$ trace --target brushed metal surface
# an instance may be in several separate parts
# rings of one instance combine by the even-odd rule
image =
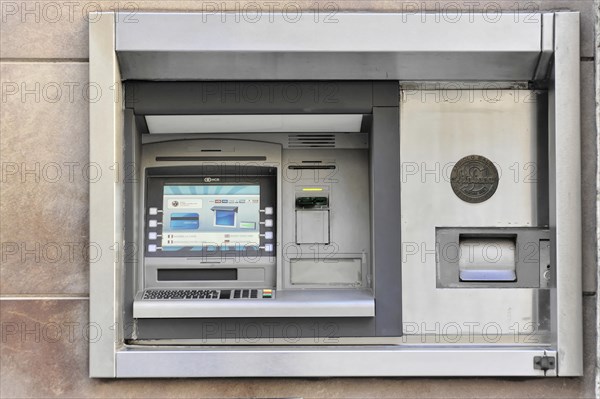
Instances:
[[[94,248],[100,250],[101,256],[90,262],[90,323],[99,328],[102,333],[98,339],[90,337],[89,377],[115,377],[115,352],[121,338],[113,327],[121,320],[119,281],[123,259],[123,251],[117,245],[123,241],[123,221],[122,217],[123,183],[109,172],[117,172],[116,165],[123,164],[123,147],[124,133],[122,104],[110,95],[105,95],[90,103],[90,162],[106,174],[96,181],[90,180],[89,211],[89,241]],[[90,24],[90,67],[89,72],[90,82],[95,82],[100,87],[111,87],[121,79],[114,48],[115,36],[115,23],[113,14],[106,14],[95,23]]]
[[[401,204],[402,214],[403,280],[403,316],[405,334],[414,334],[417,325],[419,333],[444,335],[444,331],[454,331],[457,327],[461,334],[481,334],[484,343],[487,335],[512,335],[515,330],[524,333],[535,331],[534,307],[535,290],[506,288],[448,289],[436,289],[436,227],[526,227],[537,226],[536,194],[537,180],[530,174],[537,166],[538,107],[546,104],[538,102],[537,94],[528,90],[484,90],[428,91],[416,93],[405,93],[401,106],[401,135],[402,195]],[[451,170],[458,161],[471,154],[478,154],[487,158],[495,164],[500,177],[496,193],[483,203],[468,203],[457,197],[452,190],[450,179]],[[444,249],[440,249],[437,256],[444,256]]]
[[[555,356],[554,352],[538,348],[530,349],[516,348],[485,348],[459,349],[441,348],[437,349],[413,347],[400,348],[393,345],[388,346],[310,347],[291,346],[283,347],[251,347],[230,349],[215,347],[196,349],[184,347],[166,349],[129,347],[117,353],[117,376],[127,378],[150,377],[252,377],[266,376],[283,377],[298,376],[303,377],[364,376],[519,376],[544,377],[544,371],[533,369],[533,357],[545,355]],[[555,375],[554,370],[549,370],[546,376]]]
[[[284,289],[300,288],[292,280],[291,263],[296,260],[307,259],[328,262],[336,262],[338,258],[342,261],[348,258],[361,259],[361,287],[372,287],[372,264],[371,260],[369,180],[368,175],[369,168],[368,151],[357,149],[350,150],[342,149],[303,149],[284,149],[282,156],[283,165],[303,165],[313,161],[335,165],[336,169],[328,170],[291,170],[284,168],[282,186],[282,217],[285,221],[282,227],[282,244],[284,251],[281,277]],[[326,243],[299,243],[297,235],[297,210],[295,206],[296,196],[312,196],[315,192],[301,190],[305,188],[316,188],[323,189],[322,193],[327,193],[329,217],[327,229]],[[302,288],[320,288],[322,284],[303,284]]]
[[[579,13],[556,13],[555,18],[555,61],[553,75],[554,84],[550,87],[550,96],[552,105],[550,116],[550,149],[549,153],[550,171],[550,230],[555,236],[556,245],[551,247],[551,260],[556,263],[557,280],[556,291],[556,337],[558,349],[558,368],[560,376],[579,376],[583,374],[582,291],[581,190],[580,108]]]
[[[215,15],[204,13],[136,13],[136,23],[127,23],[125,13],[118,13],[116,46],[124,79],[196,80],[205,79],[225,80],[322,79],[351,79],[508,80],[531,80],[538,66],[541,50],[542,14],[537,14],[529,20],[515,18],[509,13],[494,16],[491,22],[489,15],[478,13],[459,14],[445,13],[445,18],[435,18],[433,14],[426,18],[422,14],[378,13],[338,13],[333,20],[315,19],[307,14],[291,22],[285,15],[275,14],[252,20],[236,18],[234,13]]]
[[[187,318],[244,317],[324,317],[332,318],[339,317],[371,317],[375,315],[374,300],[371,290],[351,290],[335,289],[331,290],[297,290],[277,291],[275,298],[255,300],[251,299],[207,300],[142,300],[138,298],[134,303],[134,318]]]

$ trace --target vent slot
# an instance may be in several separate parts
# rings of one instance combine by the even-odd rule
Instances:
[[[289,134],[288,137],[288,148],[335,148],[336,140],[336,136],[333,134]]]
[[[158,156],[154,159],[158,162],[162,162],[171,161],[169,162],[182,161],[187,162],[196,161],[200,162],[201,161],[266,161],[267,158],[264,156]]]
[[[287,167],[289,168],[287,169],[294,170],[329,170],[336,169],[336,165],[291,165]]]

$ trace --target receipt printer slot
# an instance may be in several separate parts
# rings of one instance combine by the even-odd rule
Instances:
[[[541,270],[542,260],[545,268],[548,262],[542,259],[549,239],[549,231],[543,228],[527,227],[515,228],[493,227],[472,228],[460,227],[437,227],[436,235],[437,288],[539,288],[542,280],[546,285],[550,278],[544,279]],[[547,272],[544,268],[542,272],[551,275],[551,270]]]
[[[459,249],[459,277],[460,281],[516,281],[515,243],[515,239],[509,238],[460,238]]]

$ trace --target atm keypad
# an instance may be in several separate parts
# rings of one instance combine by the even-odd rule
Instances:
[[[273,289],[236,289],[231,291],[233,292],[231,299],[268,299],[273,298],[274,293]]]
[[[173,290],[163,289],[152,289],[145,291],[142,299],[172,300],[193,299],[215,299],[219,298],[219,290],[214,290],[178,289]]]
[[[224,299],[270,299],[274,297],[274,289],[229,289],[225,290],[197,289],[149,289],[144,292],[142,299],[147,300],[201,300]]]

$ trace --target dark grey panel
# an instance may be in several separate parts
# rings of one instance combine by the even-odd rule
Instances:
[[[232,80],[236,79],[253,80],[360,80],[364,79],[381,80],[478,80],[482,81],[513,80],[529,80],[533,77],[539,57],[539,47],[533,51],[517,51],[477,52],[457,51],[453,52],[441,51],[433,53],[415,51],[397,52],[345,52],[341,51],[321,52],[291,52],[269,53],[261,51],[229,53],[224,52],[138,51],[117,51],[122,79],[159,80],[167,81],[180,80]]]
[[[373,240],[372,247],[375,272],[376,314],[376,328],[377,336],[386,336],[401,335],[402,331],[401,312],[402,308],[401,253],[400,184],[400,155],[399,108],[395,107],[373,107],[373,125],[371,137],[371,207]]]
[[[133,328],[133,302],[138,283],[136,277],[139,243],[137,235],[137,215],[140,181],[141,138],[136,123],[136,119],[131,110],[125,110],[124,115],[124,163],[122,173],[124,181],[125,228],[124,259],[125,264],[124,273],[124,283],[122,292],[124,335],[125,339],[131,338]]]
[[[373,81],[373,106],[388,107],[397,107],[399,103],[400,99],[400,90],[398,82],[392,81]]]
[[[536,100],[538,105],[537,110],[538,115],[536,120],[538,124],[536,137],[537,147],[537,157],[533,179],[537,180],[537,193],[536,197],[537,203],[538,226],[549,226],[550,222],[549,205],[549,165],[548,120],[548,91],[536,91]]]
[[[136,323],[138,340],[167,339],[223,340],[223,343],[232,344],[248,344],[255,343],[258,338],[282,338],[291,344],[295,343],[297,338],[306,338],[331,339],[334,344],[336,338],[347,337],[364,337],[375,336],[375,322],[373,318],[365,317],[358,322],[358,318],[258,318],[222,319],[138,319]]]
[[[344,82],[337,81],[317,82],[280,81],[276,82],[184,82],[165,82],[131,81],[125,83],[126,107],[133,109],[136,115],[145,114],[151,115],[218,114],[270,114],[293,113],[372,113],[372,83],[368,81]]]
[[[156,281],[192,281],[237,280],[238,276],[238,270],[234,268],[208,269],[203,269],[199,268],[195,269],[189,269],[180,268],[176,269],[166,268],[162,269],[158,268],[157,271]]]

